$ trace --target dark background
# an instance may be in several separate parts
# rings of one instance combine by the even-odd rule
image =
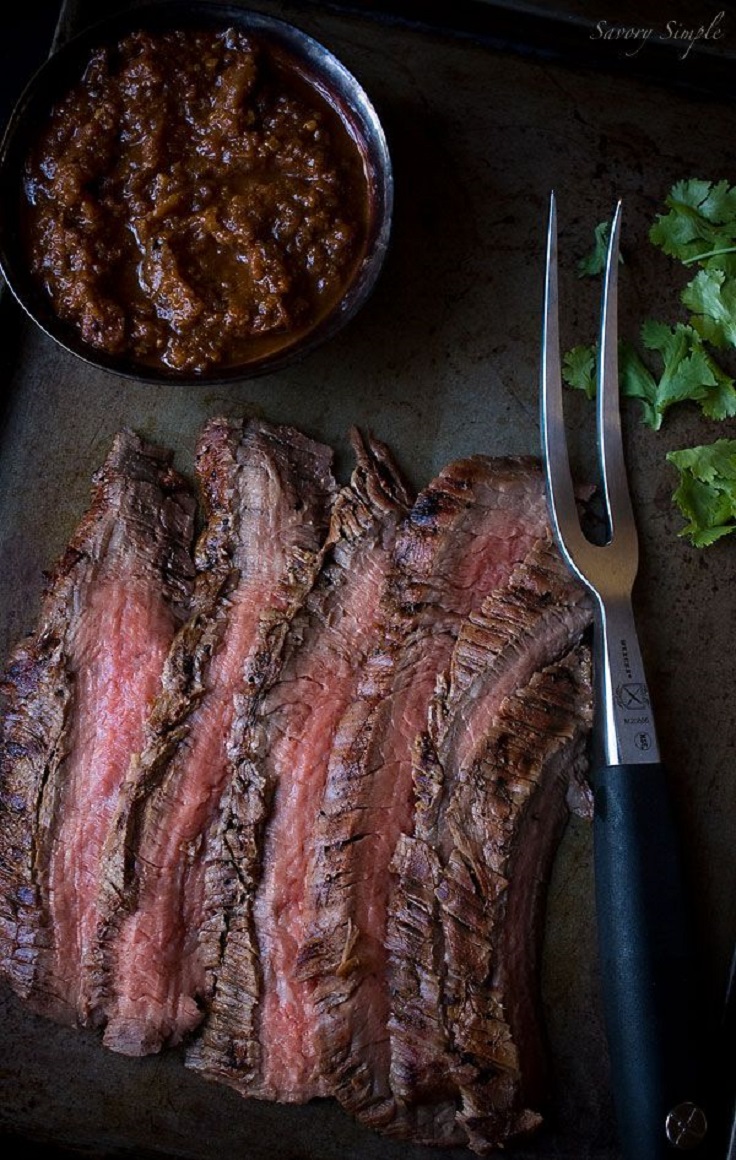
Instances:
[[[15,102],[33,71],[42,64],[50,49],[56,23],[61,7],[61,0],[21,0],[7,9],[3,19],[3,32],[0,41],[0,123],[4,126]]]
[[[625,0],[536,0],[534,21],[527,15],[530,7],[521,0],[500,0],[485,3],[481,0],[423,0],[413,4],[408,0],[372,3],[348,2],[344,7],[368,8],[388,19],[417,19],[465,27],[465,34],[503,40],[506,46],[516,51],[555,56],[559,53],[570,57],[582,46],[587,46],[586,61],[591,64],[595,44],[576,20],[587,13],[592,20],[604,17],[611,23],[661,24],[664,17],[685,19],[686,12],[698,13],[701,20],[723,8],[732,15],[734,5],[725,3],[684,3],[680,0],[668,0],[664,3],[636,3],[635,9]],[[0,39],[0,129],[5,125],[14,104],[34,70],[40,66],[49,52],[62,0],[17,0],[3,20],[3,33]],[[736,67],[732,34],[720,61],[708,61],[708,82],[722,92],[728,85],[731,99],[736,95]],[[43,1147],[0,1135],[3,1154],[10,1157],[43,1158],[70,1156],[70,1152]],[[689,78],[698,85],[704,73],[698,63],[701,50],[692,52],[692,69],[678,68],[670,80],[678,84]],[[653,53],[637,59],[637,67],[658,64]],[[619,66],[608,45],[605,64],[613,70]],[[138,1150],[126,1154],[144,1160],[145,1153]],[[667,52],[667,64],[672,64],[673,53]],[[102,3],[99,15],[105,15]],[[89,1157],[102,1154],[83,1153]]]

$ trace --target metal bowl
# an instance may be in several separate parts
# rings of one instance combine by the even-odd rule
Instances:
[[[301,30],[285,22],[234,6],[173,1],[138,8],[94,25],[53,54],[32,79],[16,105],[0,146],[0,269],[16,298],[35,323],[60,345],[84,361],[123,376],[149,382],[214,383],[244,379],[285,366],[333,336],[354,316],[372,292],[388,247],[393,203],[393,182],[390,158],[383,129],[373,106],[357,80],[329,50]],[[236,27],[294,61],[298,72],[308,79],[338,114],[360,150],[368,197],[367,240],[340,300],[306,332],[286,336],[276,349],[258,351],[238,365],[213,366],[201,372],[181,372],[107,353],[83,341],[76,328],[57,317],[49,294],[32,274],[21,224],[24,167],[34,141],[56,102],[80,79],[93,51],[139,29],[152,32],[193,27],[206,29]]]

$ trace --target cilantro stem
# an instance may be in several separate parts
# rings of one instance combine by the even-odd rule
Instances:
[[[736,252],[736,245],[731,247],[719,248],[682,259],[683,265],[687,266],[699,261],[713,257]]]

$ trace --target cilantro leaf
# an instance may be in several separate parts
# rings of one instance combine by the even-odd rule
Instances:
[[[653,375],[644,363],[635,347],[631,343],[622,342],[619,346],[619,373],[621,393],[626,397],[638,399],[642,406],[642,422],[656,430],[661,426],[662,414],[658,408],[659,387]]]
[[[585,257],[578,262],[578,277],[593,276],[600,274],[605,270],[610,233],[611,223],[606,220],[596,226],[594,232],[594,243],[592,251]],[[619,263],[623,262],[622,254],[619,254]]]
[[[686,266],[697,263],[702,267],[681,293],[681,301],[690,313],[688,322],[671,325],[650,319],[641,326],[640,340],[647,362],[633,345],[621,340],[618,347],[621,396],[637,399],[642,407],[642,422],[658,431],[669,408],[678,402],[696,403],[708,419],[721,420],[736,416],[736,385],[714,356],[713,349],[736,348],[736,185],[695,179],[674,184],[666,200],[668,213],[660,214],[650,229],[650,241]],[[679,535],[688,537],[695,547],[705,547],[736,530],[736,439],[722,439],[714,443],[668,453],[667,460],[679,473],[679,483],[672,497],[687,522]],[[598,345],[576,346],[563,357],[562,380],[593,400],[596,392]],[[610,226],[606,221],[596,226],[593,251],[577,265],[579,276],[599,274],[604,271]]]
[[[707,417],[717,419],[736,415],[736,392],[733,381],[715,361],[706,349],[698,333],[691,327],[681,323],[673,327],[649,319],[641,328],[642,342],[647,349],[659,355],[662,365],[660,377],[656,377],[644,362],[634,346],[624,341],[619,342],[619,377],[622,396],[638,399],[642,407],[642,423],[659,431],[666,412],[674,403],[688,401],[697,402]],[[588,398],[595,398],[597,346],[576,346],[564,356],[562,372],[563,380],[570,386],[584,391]]]
[[[694,547],[705,547],[736,530],[736,439],[722,439],[710,444],[674,451],[667,454],[667,460],[680,472],[680,481],[672,496],[687,523],[679,534],[689,538]]]
[[[588,399],[592,400],[596,393],[596,345],[580,345],[573,348],[564,355],[562,366],[562,379],[570,387],[584,391]]]
[[[622,340],[619,344],[619,377],[622,396],[635,398],[643,403],[648,425],[654,426],[654,406],[657,396],[657,384],[654,378],[632,345]],[[563,359],[562,372],[563,381],[570,387],[584,391],[588,399],[594,400],[597,390],[597,382],[596,377],[598,344],[576,346],[566,353]]]
[[[707,268],[721,269],[736,276],[736,187],[729,187],[727,180],[715,183],[694,179],[675,184],[665,200],[670,212],[658,216],[649,233],[650,240],[667,254],[686,263],[698,261]]]
[[[655,421],[649,424],[658,430],[666,410],[675,403],[689,400],[698,403],[706,416],[713,418],[723,418],[736,414],[736,392],[732,379],[724,372],[704,346],[699,334],[692,327],[679,323],[673,327],[649,320],[641,328],[642,341],[646,348],[659,354],[662,360],[663,368],[654,402]]]
[[[692,324],[702,337],[717,347],[736,346],[736,279],[728,278],[722,270],[714,269],[702,269],[684,290],[681,297],[683,304],[693,312]]]

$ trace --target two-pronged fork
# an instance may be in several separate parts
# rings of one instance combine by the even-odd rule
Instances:
[[[556,203],[552,195],[548,228],[541,381],[541,430],[551,522],[564,558],[590,591],[595,602],[594,663],[596,698],[593,765],[596,902],[600,966],[615,1106],[624,1160],[659,1160],[681,1149],[704,1151],[708,1125],[700,1102],[699,1065],[698,981],[694,969],[694,943],[687,915],[678,842],[666,774],[661,764],[649,694],[634,621],[632,591],[638,565],[638,543],[623,454],[619,401],[617,334],[617,286],[621,204],[616,209],[611,228],[604,281],[597,378],[597,432],[602,485],[609,526],[609,543],[593,545],[580,528],[564,428],[559,340]]]

